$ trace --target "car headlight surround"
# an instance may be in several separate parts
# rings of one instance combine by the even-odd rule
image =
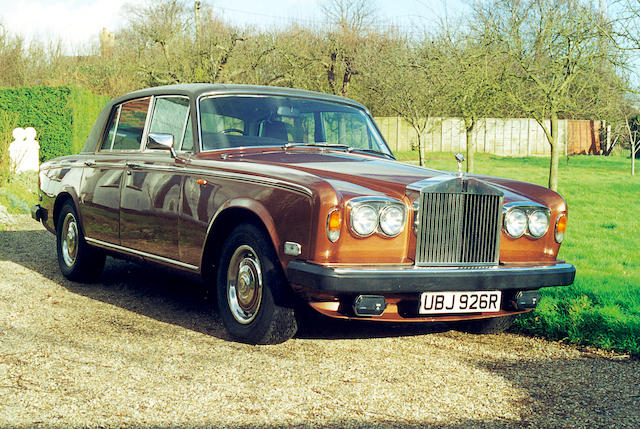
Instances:
[[[550,224],[550,211],[546,206],[536,203],[519,203],[515,202],[505,205],[503,223],[503,229],[508,236],[512,238],[518,238],[525,235],[535,239],[541,238],[548,232]]]
[[[524,210],[517,208],[510,208],[506,213],[504,217],[504,229],[507,234],[512,238],[518,238],[522,236],[526,231],[527,227],[527,216]]]
[[[376,233],[385,237],[391,238],[397,236],[404,230],[407,217],[407,211],[404,204],[401,201],[386,197],[360,197],[348,201],[349,213],[349,224],[351,232],[356,236],[361,238],[368,237]]]

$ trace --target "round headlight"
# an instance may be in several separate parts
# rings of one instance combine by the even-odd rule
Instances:
[[[371,235],[376,230],[378,223],[378,213],[371,205],[361,205],[354,208],[351,212],[351,226],[353,230],[357,235],[365,237]]]
[[[549,219],[547,215],[544,211],[540,210],[535,210],[529,215],[528,224],[529,232],[531,236],[535,238],[539,238],[543,236],[547,232],[549,224]]]
[[[405,221],[405,215],[404,211],[401,207],[397,206],[387,206],[381,211],[380,216],[380,227],[383,232],[388,236],[397,236],[403,229]]]
[[[519,209],[510,209],[506,214],[504,218],[504,227],[507,234],[513,238],[518,238],[523,235],[526,229],[527,225],[527,217],[524,211]]]

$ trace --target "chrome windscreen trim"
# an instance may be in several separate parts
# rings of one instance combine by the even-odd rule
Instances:
[[[89,243],[97,245],[101,247],[112,249],[121,252],[133,254],[145,258],[174,265],[194,271],[198,271],[199,267],[164,257],[137,250],[114,244],[91,238],[85,236],[85,240]]]

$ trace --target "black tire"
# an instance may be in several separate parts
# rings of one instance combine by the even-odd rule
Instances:
[[[262,230],[251,224],[243,224],[234,229],[224,243],[218,266],[216,284],[218,309],[224,325],[229,334],[238,341],[254,344],[277,344],[290,339],[297,331],[297,323],[291,297],[283,271],[270,241]]]
[[[56,231],[57,245],[57,256],[60,269],[63,275],[70,280],[80,282],[91,282],[97,280],[101,274],[105,263],[105,254],[100,250],[90,246],[86,242],[78,218],[74,205],[71,201],[67,201],[62,206],[57,220]]]
[[[518,315],[507,315],[509,316],[504,316],[481,319],[460,322],[456,322],[453,327],[457,330],[474,334],[495,334],[504,332],[513,324],[517,316]]]

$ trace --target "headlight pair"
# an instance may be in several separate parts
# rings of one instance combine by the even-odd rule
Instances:
[[[541,205],[527,206],[516,205],[507,208],[504,216],[503,225],[505,231],[511,238],[518,238],[525,234],[535,238],[539,238],[545,235],[549,227],[549,220],[550,218],[549,209]]]
[[[356,235],[360,237],[367,237],[377,232],[388,237],[394,237],[400,234],[404,228],[406,221],[406,212],[404,204],[397,200],[384,198],[359,198],[351,200],[348,204],[350,210],[349,214],[351,231]]]

